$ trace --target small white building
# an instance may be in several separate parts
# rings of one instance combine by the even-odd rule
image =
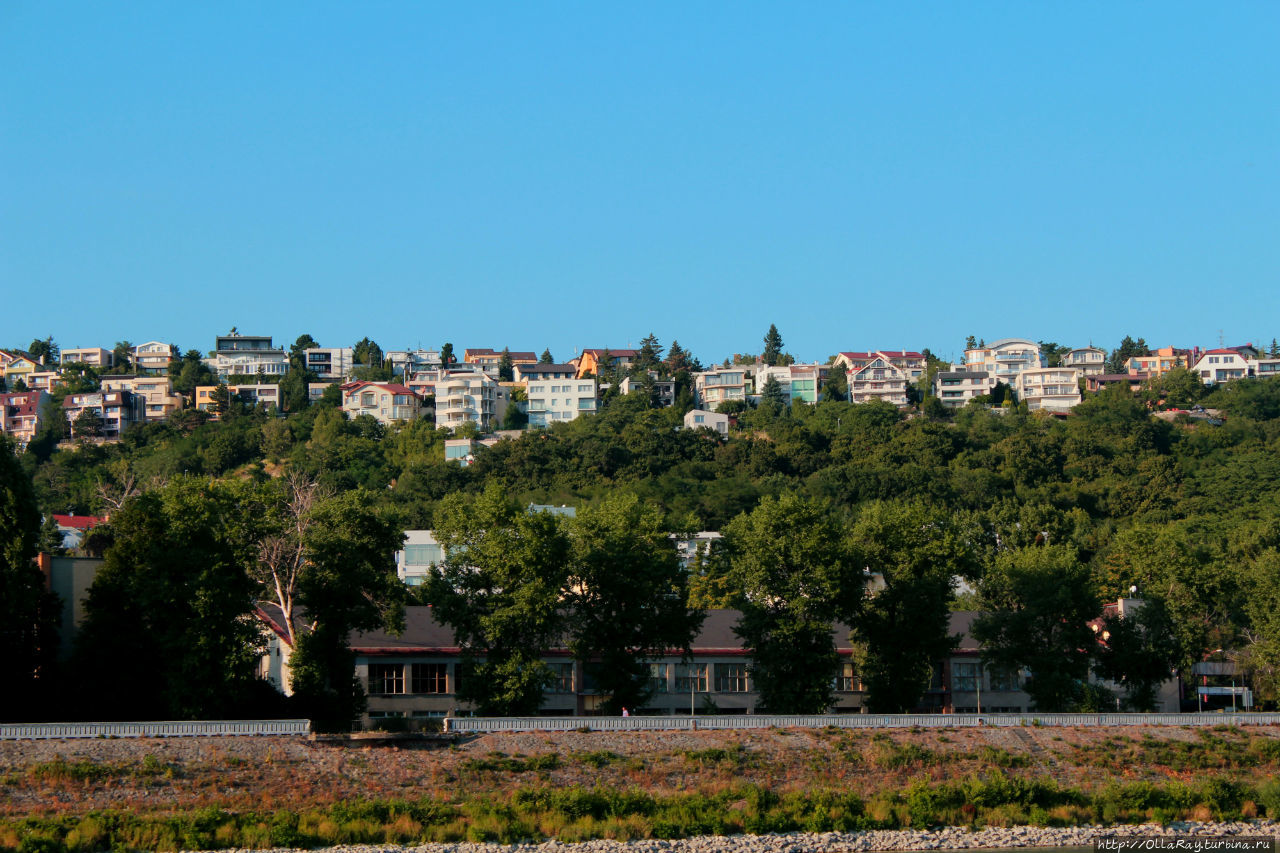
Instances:
[[[1060,366],[1074,368],[1083,376],[1100,375],[1105,372],[1105,365],[1107,354],[1103,349],[1091,346],[1072,349],[1062,357]]]
[[[1253,372],[1250,360],[1245,354],[1236,349],[1224,349],[1207,350],[1195,363],[1192,369],[1206,385],[1212,385],[1252,376]]]
[[[694,409],[685,414],[683,421],[685,429],[696,429],[705,428],[713,430],[723,436],[727,436],[729,427],[729,415],[701,409]]]
[[[420,586],[425,580],[431,567],[440,564],[444,558],[442,546],[436,540],[431,530],[406,530],[403,549],[395,553],[395,560],[397,575],[408,586]]]
[[[948,408],[960,408],[976,397],[990,394],[997,382],[994,377],[983,371],[939,371],[934,375],[933,394]]]

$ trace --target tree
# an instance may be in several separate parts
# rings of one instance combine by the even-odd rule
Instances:
[[[180,358],[172,359],[169,363],[167,372],[174,392],[192,398],[197,386],[208,386],[218,384],[217,376],[204,361],[199,350],[189,349]]]
[[[440,356],[442,366],[446,368],[453,364],[456,360],[454,353],[453,343],[447,342],[441,347]]]
[[[63,556],[67,552],[63,546],[63,537],[56,520],[52,514],[47,514],[41,526],[38,545],[39,551],[54,556]]]
[[[783,340],[775,324],[771,324],[769,329],[764,338],[764,350],[762,354],[762,360],[765,365],[775,366],[781,363]]]
[[[846,372],[839,368],[831,368],[827,379],[824,383],[821,390],[821,399],[825,401],[833,401],[842,402],[848,399],[848,385]]]
[[[776,377],[770,373],[761,390],[760,403],[769,406],[776,413],[786,406],[786,398]]]
[[[542,652],[562,640],[563,619],[559,600],[565,581],[571,546],[559,517],[550,513],[526,513],[507,499],[505,490],[494,481],[480,496],[451,495],[441,502],[436,514],[435,535],[445,551],[444,563],[432,567],[423,589],[423,597],[433,606],[436,619],[452,628],[461,648],[462,661],[469,674],[458,688],[458,698],[475,703],[480,714],[531,715],[541,706],[544,687],[549,683],[550,671],[541,658]]]
[[[104,426],[102,417],[93,408],[84,408],[73,421],[73,435],[77,437],[99,437],[103,435]]]
[[[306,349],[318,347],[321,345],[311,335],[304,333],[297,338],[290,348],[289,362],[292,369],[306,370]]]
[[[60,348],[50,336],[43,340],[36,339],[31,342],[26,352],[42,364],[50,365],[55,364],[59,361]]]
[[[972,335],[968,335],[966,339],[965,344],[965,350],[971,350],[976,349],[978,345],[976,337]]]
[[[742,592],[742,617],[735,631],[751,649],[752,675],[763,706],[773,713],[824,713],[830,708],[837,663],[832,624],[841,619],[848,620],[857,611],[862,592],[862,574],[849,551],[846,536],[826,505],[790,494],[777,498],[765,497],[752,513],[739,515],[725,528],[724,547],[729,563],[730,586]]]
[[[124,340],[116,343],[113,349],[113,365],[112,372],[123,374],[128,374],[133,369],[132,356],[132,352],[133,346],[131,342]]]
[[[673,341],[667,353],[666,363],[669,373],[676,374],[685,371],[689,371],[693,370],[692,362],[688,353],[679,345],[678,341]]]
[[[1278,342],[1276,338],[1273,338],[1267,355],[1272,358],[1280,357],[1280,342]]]
[[[383,367],[383,351],[378,344],[366,336],[353,345],[353,363],[369,367]]]
[[[1182,656],[1174,631],[1172,618],[1161,600],[1153,598],[1142,602],[1125,614],[1113,613],[1106,616],[1102,624],[1094,667],[1096,674],[1121,686],[1126,690],[1125,703],[1129,710],[1142,712],[1155,710],[1159,686],[1171,678],[1173,669]]]
[[[662,361],[664,349],[655,335],[651,333],[641,339],[641,344],[633,368],[633,375],[641,375],[650,370],[656,370],[660,367],[664,367]]]
[[[643,706],[650,693],[648,659],[668,654],[673,650],[686,650],[702,620],[702,614],[688,608],[687,574],[683,571],[660,508],[642,503],[634,495],[616,493],[597,506],[584,508],[569,524],[572,566],[563,598],[571,613],[568,628],[570,649],[576,659],[598,669],[597,688],[606,695],[604,714]]]
[[[545,348],[539,358],[539,364],[553,364],[555,363],[549,348]]]
[[[111,718],[166,717],[172,719],[221,719],[243,714],[260,687],[255,678],[261,639],[255,620],[251,619],[252,586],[246,573],[256,540],[256,520],[247,484],[179,476],[160,490],[137,495],[111,517],[112,543],[85,602],[85,622],[77,640],[77,677],[87,704],[81,712]]]
[[[324,730],[344,730],[363,709],[363,691],[354,679],[355,658],[349,646],[349,635],[356,631],[384,630],[395,633],[403,629],[405,588],[395,573],[394,555],[404,542],[403,529],[387,512],[375,506],[374,494],[362,488],[322,497],[304,480],[289,486],[284,497],[285,568],[297,551],[289,547],[300,541],[302,567],[294,577],[296,601],[305,611],[306,631],[299,636],[293,660],[292,688],[310,717]],[[299,503],[299,489],[308,497]],[[290,516],[300,510],[300,518]]]
[[[52,662],[57,640],[56,627],[60,615],[56,597],[45,591],[43,578],[34,561],[41,522],[30,477],[22,470],[8,436],[0,435],[0,684],[6,685],[0,694],[0,719],[9,720],[28,718],[41,704],[38,692]]]
[[[1146,383],[1147,398],[1152,403],[1158,403],[1164,408],[1189,408],[1199,402],[1209,391],[1197,374],[1184,367],[1176,367],[1163,374],[1148,379]]]
[[[514,364],[509,349],[504,346],[501,355],[499,364],[498,375],[499,381],[510,382],[514,381]]]
[[[1118,348],[1112,351],[1111,355],[1106,365],[1107,373],[1118,374],[1125,373],[1127,369],[1126,364],[1129,358],[1136,356],[1147,356],[1150,352],[1144,339],[1139,337],[1136,341],[1126,334]]]
[[[995,564],[980,582],[979,591],[983,610],[974,621],[971,632],[983,647],[983,659],[987,664],[1009,672],[1027,668],[1032,672],[1024,687],[1039,712],[1067,711],[1073,707],[1089,671],[1091,654],[1096,641],[1088,622],[1098,616],[1101,608],[1090,579],[1088,568],[1079,560],[1075,548],[1062,544],[1006,550],[996,556]]]
[[[980,530],[964,518],[920,504],[874,503],[864,507],[853,529],[855,563],[881,579],[884,586],[870,598],[854,623],[852,637],[862,650],[859,675],[869,691],[867,706],[872,713],[902,713],[914,707],[930,683],[934,664],[953,649],[956,638],[949,634],[949,602],[957,578],[974,579],[979,571],[975,545]]]

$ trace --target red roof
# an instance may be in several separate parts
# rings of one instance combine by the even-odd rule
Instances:
[[[1235,355],[1240,356],[1239,350],[1231,349],[1221,348],[1223,349],[1212,349],[1205,352],[1204,354]]]
[[[72,528],[82,530],[90,529],[97,525],[106,523],[107,518],[82,515],[66,515],[54,514],[53,517],[59,527]]]

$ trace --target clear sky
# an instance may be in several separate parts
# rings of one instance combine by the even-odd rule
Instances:
[[[305,331],[326,345],[349,345],[366,334],[387,348],[440,345],[550,350],[562,361],[584,346],[627,347],[651,331],[708,361],[759,349],[770,322],[801,361],[855,348],[926,348],[958,358],[966,334],[1114,346],[1124,334],[1179,346],[1271,340],[1280,327],[1280,2],[584,3],[56,2],[9,0],[0,4],[0,346],[52,335],[64,347],[159,339],[206,350],[231,327],[288,343]]]

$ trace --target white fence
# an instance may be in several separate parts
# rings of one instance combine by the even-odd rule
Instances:
[[[463,733],[517,731],[569,731],[581,729],[600,731],[636,730],[687,730],[781,728],[958,728],[992,726],[1036,726],[1059,727],[1084,726],[1197,726],[1232,725],[1280,725],[1280,713],[1117,713],[1095,714],[1029,714],[769,715],[587,717],[449,717],[444,720],[445,731]]]
[[[95,722],[75,723],[37,723],[0,725],[0,740],[107,738],[248,736],[260,735],[283,736],[306,735],[310,733],[310,721],[293,719],[287,720],[182,721],[99,723]]]

